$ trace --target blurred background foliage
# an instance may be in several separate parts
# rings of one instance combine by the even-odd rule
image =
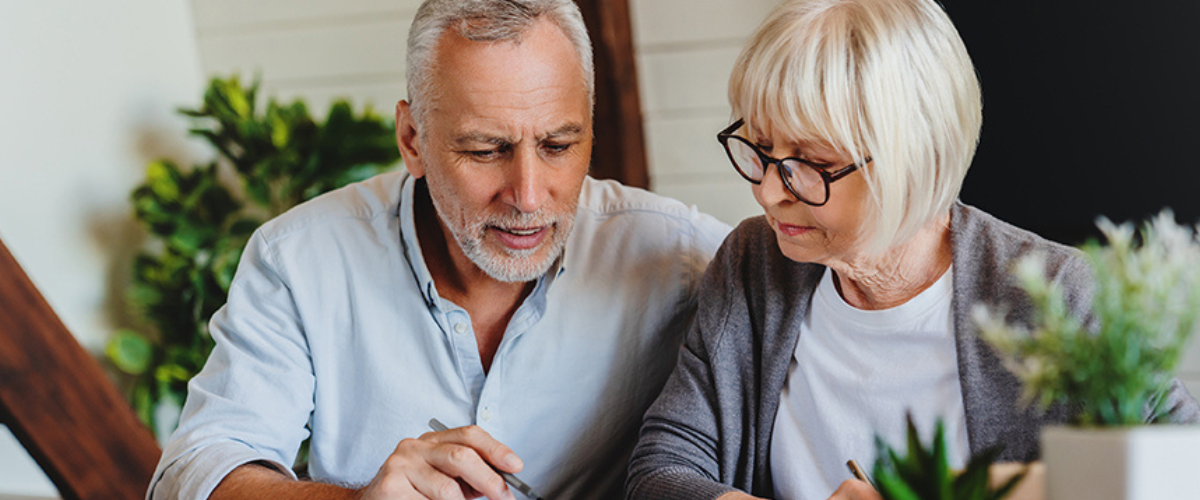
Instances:
[[[224,303],[244,246],[260,224],[296,205],[328,191],[394,168],[399,162],[392,123],[367,108],[356,114],[347,101],[334,102],[322,122],[314,119],[301,99],[283,105],[272,99],[260,107],[258,81],[243,86],[237,76],[211,79],[200,108],[179,110],[194,121],[190,133],[204,138],[218,153],[215,161],[185,169],[168,160],[155,161],[147,167],[145,181],[131,193],[137,219],[150,233],[153,242],[135,259],[129,299],[144,324],[135,329],[121,329],[110,340],[104,353],[116,368],[128,375],[128,396],[139,417],[158,434],[173,431],[174,423],[155,422],[158,406],[181,407],[186,395],[186,383],[201,369],[214,345],[208,330],[209,319]]]

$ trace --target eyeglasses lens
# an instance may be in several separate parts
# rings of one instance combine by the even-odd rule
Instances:
[[[824,180],[817,170],[794,160],[784,161],[784,163],[792,173],[789,179],[790,184],[794,187],[810,201],[821,201],[813,199],[822,197],[824,190]]]
[[[741,173],[749,179],[758,182],[762,180],[764,176],[764,167],[759,156],[751,145],[737,139],[729,139],[727,143],[730,155],[735,165]]]

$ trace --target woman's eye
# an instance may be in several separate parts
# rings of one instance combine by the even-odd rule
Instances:
[[[808,164],[816,168],[825,169],[829,168],[832,164],[827,162],[823,162],[811,160],[805,160]]]

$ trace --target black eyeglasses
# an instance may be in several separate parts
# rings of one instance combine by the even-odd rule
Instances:
[[[816,164],[802,158],[792,157],[781,159],[772,158],[746,138],[732,134],[744,125],[744,120],[740,119],[717,135],[718,141],[722,144],[735,168],[743,178],[755,184],[761,184],[770,165],[776,165],[786,189],[799,200],[811,206],[821,206],[827,203],[829,196],[829,185],[855,171],[859,168],[856,163],[830,172],[827,165]],[[862,163],[868,163],[872,161],[869,156]]]

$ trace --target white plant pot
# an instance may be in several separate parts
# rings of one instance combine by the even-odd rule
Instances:
[[[1046,500],[1200,500],[1200,426],[1159,425],[1116,429],[1081,429],[1062,427],[1049,427],[1043,430],[1041,441],[1043,460],[1046,466]]]

